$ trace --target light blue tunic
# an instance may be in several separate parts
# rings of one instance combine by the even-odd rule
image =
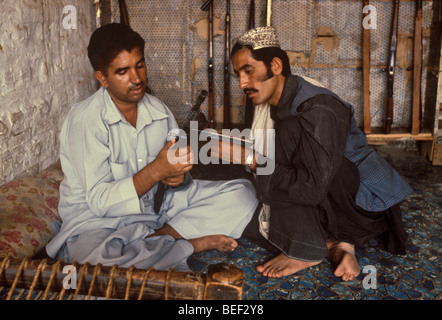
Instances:
[[[136,129],[127,121],[113,102],[106,89],[100,88],[94,95],[72,107],[60,131],[60,158],[64,174],[60,189],[59,213],[62,220],[61,226],[53,226],[57,233],[46,248],[49,255],[68,261],[86,262],[105,265],[117,264],[122,267],[148,268],[167,269],[174,266],[176,270],[188,270],[186,260],[193,252],[193,246],[186,240],[175,240],[169,236],[145,238],[167,222],[187,240],[213,234],[222,234],[239,239],[258,204],[253,185],[248,180],[218,181],[192,180],[189,184],[167,191],[160,211],[157,215],[152,208],[157,184],[139,199],[133,183],[133,175],[154,160],[166,142],[167,133],[178,126],[172,114],[165,104],[152,95],[146,94],[138,104],[138,113]]]

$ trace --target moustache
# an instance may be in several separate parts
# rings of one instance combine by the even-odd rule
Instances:
[[[254,93],[252,92],[257,92],[259,91],[253,88],[246,88],[243,90],[245,94]]]
[[[140,83],[134,84],[130,84],[128,88],[129,91],[138,89],[144,85],[144,83],[142,82]]]

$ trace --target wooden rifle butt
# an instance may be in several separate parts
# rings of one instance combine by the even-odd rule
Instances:
[[[364,133],[371,133],[371,123],[370,100],[370,29],[363,28],[363,33],[362,45],[363,61],[363,109]],[[364,6],[368,5],[369,0],[364,0]],[[364,17],[368,15],[367,12]]]
[[[419,133],[420,129],[421,113],[421,85],[422,51],[422,0],[416,0],[416,7],[415,28],[414,39],[413,60],[414,58],[413,67],[413,76],[412,109],[412,122],[411,133],[415,135]]]
[[[388,98],[387,112],[385,126],[385,133],[388,134],[391,132],[391,127],[393,120],[393,98],[391,97]]]

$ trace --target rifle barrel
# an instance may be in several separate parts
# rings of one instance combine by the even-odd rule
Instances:
[[[223,113],[224,119],[224,123],[223,127],[230,129],[230,82],[229,66],[230,62],[230,0],[227,0],[226,5],[225,31],[225,50],[224,73],[224,109]]]
[[[120,20],[121,24],[128,25],[129,25],[129,20],[128,13],[126,5],[125,0],[118,0],[119,4],[120,14]]]
[[[251,0],[250,5],[249,25],[248,23],[249,30],[250,29],[254,28],[255,24],[255,4],[254,0]]]
[[[209,91],[208,100],[208,119],[210,128],[215,128],[214,119],[214,68],[213,45],[213,2],[209,2],[209,39],[208,62],[208,93]]]
[[[399,4],[399,0],[394,0],[394,6],[393,25],[390,46],[390,52],[388,70],[388,79],[387,83],[388,87],[388,94],[387,115],[386,119],[385,132],[388,134],[391,130],[391,125],[393,121],[393,92],[395,69],[396,56],[397,44],[398,22]]]
[[[421,82],[422,50],[422,0],[416,0],[415,32],[414,39],[414,46],[413,79],[413,85],[412,118],[412,123],[411,134],[418,134],[420,129],[421,107]]]
[[[371,124],[370,101],[370,28],[364,28],[363,31],[362,49],[363,51],[363,95],[364,99],[363,102],[364,118],[363,116],[364,122],[364,133],[371,133]],[[369,0],[364,0],[363,3],[364,7],[369,4]],[[367,13],[365,16],[369,15]]]

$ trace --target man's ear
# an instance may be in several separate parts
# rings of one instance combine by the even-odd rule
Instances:
[[[99,81],[102,86],[102,87],[107,88],[108,86],[107,78],[105,74],[101,71],[95,71],[94,75],[97,80]]]
[[[278,75],[282,73],[283,68],[283,64],[281,59],[277,57],[274,57],[271,62],[271,68],[274,74]]]

